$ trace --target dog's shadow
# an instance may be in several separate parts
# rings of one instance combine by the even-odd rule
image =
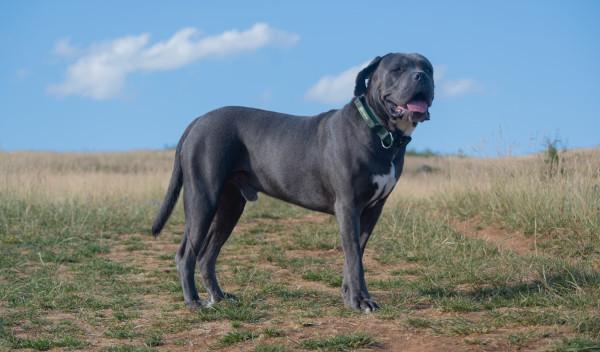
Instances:
[[[464,299],[476,303],[498,307],[517,304],[519,306],[548,306],[559,301],[568,304],[569,299],[574,299],[576,294],[588,288],[596,289],[600,287],[600,272],[588,269],[570,268],[553,273],[544,275],[539,279],[489,286],[485,285],[464,289],[449,288],[444,286],[424,288],[418,290],[420,294],[428,296],[434,299]]]

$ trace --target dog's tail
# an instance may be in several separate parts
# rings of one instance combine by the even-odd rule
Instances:
[[[159,235],[172,212],[177,202],[179,194],[181,190],[183,182],[183,175],[180,162],[179,152],[179,148],[177,148],[171,179],[163,202],[156,216],[151,229],[152,233],[155,237]]]
[[[181,167],[180,154],[182,145],[190,130],[194,123],[191,123],[185,131],[178,144],[176,150],[172,174],[168,188],[163,202],[154,220],[151,231],[155,237],[159,235],[172,212],[177,202],[183,183],[183,173]]]

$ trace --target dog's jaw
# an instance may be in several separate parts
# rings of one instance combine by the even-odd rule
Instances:
[[[404,136],[410,136],[416,127],[418,123],[410,121],[406,114],[408,113],[403,114],[399,116],[392,116],[389,112],[388,107],[384,98],[380,96],[372,97],[374,96],[366,95],[367,101],[369,105],[380,118],[384,126],[389,130],[393,132],[396,131],[401,131]]]

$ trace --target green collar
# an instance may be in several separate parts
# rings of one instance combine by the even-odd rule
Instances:
[[[393,133],[387,130],[379,118],[372,110],[368,104],[364,95],[360,95],[354,99],[354,103],[360,115],[367,124],[369,128],[375,132],[381,140],[381,144],[383,148],[387,149],[391,148],[394,144],[394,138]],[[400,139],[400,145],[407,145],[411,141],[411,137],[402,135]]]

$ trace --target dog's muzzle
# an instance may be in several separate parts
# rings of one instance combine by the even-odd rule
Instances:
[[[428,113],[429,104],[424,100],[418,99],[414,99],[403,105],[399,105],[392,102],[388,100],[387,103],[389,112],[392,118],[398,118],[403,119],[405,118],[411,122],[422,122],[429,119],[429,111]]]

